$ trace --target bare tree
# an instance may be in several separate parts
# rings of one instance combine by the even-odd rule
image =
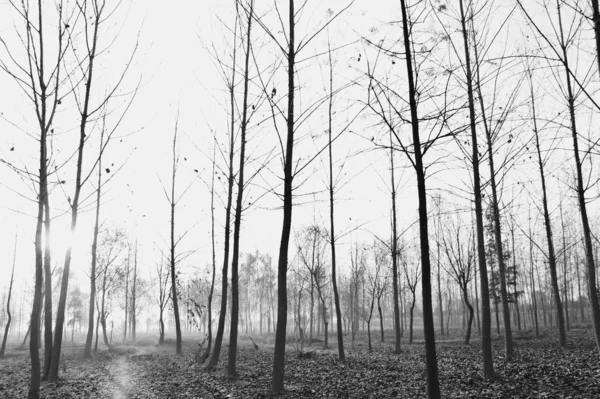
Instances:
[[[404,270],[405,281],[407,287],[410,292],[411,296],[409,319],[409,343],[412,344],[413,342],[413,330],[414,310],[416,303],[416,292],[417,286],[422,277],[422,270],[414,264],[411,266],[409,266],[409,261],[404,253],[400,260],[400,262]]]
[[[562,348],[566,345],[566,337],[563,312],[558,284],[556,260],[549,208],[548,203],[546,183],[546,177],[544,169],[545,162],[542,156],[539,137],[534,90],[533,85],[531,69],[528,72],[530,84],[531,106],[532,118],[537,160],[540,173],[540,179],[542,191],[542,200],[544,221],[548,251],[547,255],[552,287],[557,314],[557,325],[559,332],[559,343]]]
[[[225,320],[227,309],[228,274],[230,243],[231,214],[234,179],[234,168],[233,164],[234,160],[235,128],[236,115],[235,110],[236,105],[235,100],[237,45],[237,34],[239,13],[236,11],[233,35],[234,41],[232,47],[232,59],[231,76],[225,75],[226,82],[229,93],[229,103],[230,107],[229,118],[229,136],[227,186],[227,200],[225,208],[225,215],[223,259],[221,290],[221,298],[219,318],[213,351],[210,359],[206,369],[213,369],[218,364],[221,348],[225,325]]]
[[[37,0],[37,6],[31,6],[29,1],[16,2],[10,0],[10,5],[23,21],[23,33],[20,37],[24,48],[26,61],[19,61],[18,51],[0,38],[0,40],[8,55],[1,58],[0,68],[15,80],[32,102],[36,117],[37,127],[39,134],[39,165],[37,175],[25,173],[37,182],[37,212],[35,242],[35,282],[30,327],[30,336],[31,377],[28,398],[39,398],[40,377],[39,340],[44,262],[43,255],[43,234],[42,230],[48,195],[48,165],[49,159],[48,142],[57,108],[63,95],[62,91],[64,88],[62,70],[65,53],[69,47],[65,37],[66,29],[70,22],[70,16],[63,9],[63,1],[58,2],[55,43],[51,44],[46,32],[47,24],[45,17],[48,11],[44,9],[42,0]],[[21,171],[13,166],[13,170]],[[50,50],[54,45],[55,51]],[[48,57],[51,52],[55,53]]]
[[[171,283],[171,298],[174,312],[176,332],[176,354],[182,355],[182,342],[180,320],[177,292],[176,253],[176,247],[179,240],[175,240],[175,224],[176,206],[182,195],[176,196],[176,179],[178,162],[179,158],[177,150],[177,142],[179,113],[176,118],[172,144],[172,158],[171,191],[169,196],[165,189],[165,193],[170,205],[170,245],[169,250],[170,256],[169,260]]]
[[[169,277],[169,270],[168,265],[165,261],[164,254],[161,254],[160,261],[156,263],[156,270],[158,282],[158,295],[154,298],[159,308],[159,339],[158,344],[161,345],[164,343],[165,330],[163,314],[170,298],[168,285]]]
[[[240,233],[242,213],[244,189],[245,180],[244,175],[246,160],[246,150],[248,117],[249,67],[251,52],[251,30],[253,18],[254,6],[254,0],[250,0],[247,13],[246,36],[246,46],[243,81],[244,83],[241,127],[239,169],[237,179],[237,194],[235,212],[233,239],[232,268],[232,296],[231,319],[228,364],[228,374],[232,376],[236,375],[237,337],[238,333],[239,311],[239,274],[238,270],[239,260]]]
[[[565,26],[563,19],[563,9],[565,5],[559,0],[555,1],[556,12],[554,15],[557,20],[553,20],[548,3],[543,5],[555,38],[551,38],[543,32],[539,24],[523,4],[521,0],[516,1],[530,23],[532,28],[539,36],[539,40],[547,44],[548,51],[558,62],[564,74],[564,93],[569,117],[568,126],[572,138],[574,161],[577,181],[575,190],[577,195],[582,225],[588,280],[588,292],[592,315],[596,344],[600,351],[600,305],[598,298],[596,279],[596,271],[592,240],[592,235],[588,215],[586,194],[587,190],[582,167],[583,163],[581,155],[579,133],[577,123],[575,83],[585,93],[597,109],[597,104],[584,88],[582,83],[577,78],[575,64],[571,62],[569,51],[576,43],[576,38],[581,28],[581,22],[579,18],[572,18],[570,26]]]
[[[458,215],[455,222],[449,218],[445,221],[446,234],[442,235],[442,241],[444,250],[449,267],[448,273],[459,286],[464,303],[468,310],[467,330],[465,337],[465,344],[468,345],[470,341],[474,311],[473,307],[469,299],[469,294],[468,285],[473,277],[474,262],[475,258],[472,238],[469,234],[465,237],[462,221]]]

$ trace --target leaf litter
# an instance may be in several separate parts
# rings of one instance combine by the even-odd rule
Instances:
[[[175,355],[173,342],[160,346],[145,342],[129,346],[118,346],[98,352],[92,359],[83,359],[81,346],[67,346],[62,356],[65,366],[58,381],[43,382],[40,393],[41,398],[264,398],[273,396],[269,393],[272,370],[272,350],[266,337],[258,351],[240,337],[236,378],[229,378],[226,373],[227,345],[222,349],[220,365],[210,372],[196,362],[197,346],[189,337],[184,343],[184,356]],[[548,329],[540,340],[531,337],[530,332],[516,332],[516,358],[510,363],[504,362],[502,337],[494,338],[494,365],[499,378],[483,379],[481,372],[481,349],[477,338],[467,347],[459,339],[440,339],[437,345],[439,375],[442,397],[449,398],[585,398],[600,396],[600,364],[591,332],[585,327],[570,330],[568,348],[557,347],[556,333]],[[364,337],[360,335],[353,348],[346,336],[346,363],[340,363],[334,349],[321,350],[321,341],[305,347],[306,353],[301,358],[291,345],[286,352],[285,391],[280,398],[426,398],[426,381],[424,347],[422,342],[402,346],[402,354],[394,355],[391,342],[374,342],[373,352],[369,353]],[[12,348],[0,362],[0,398],[19,398],[27,396],[30,368],[28,350]],[[337,348],[334,340],[329,347]]]

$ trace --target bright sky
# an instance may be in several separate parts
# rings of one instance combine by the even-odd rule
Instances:
[[[148,272],[153,271],[157,250],[167,250],[169,207],[163,189],[170,190],[171,146],[176,117],[179,112],[179,157],[178,192],[190,187],[177,208],[177,230],[179,235],[189,231],[181,243],[181,251],[195,251],[182,266],[191,271],[210,262],[210,216],[208,183],[210,178],[213,130],[222,144],[227,143],[227,93],[218,65],[210,53],[214,50],[227,62],[232,34],[223,24],[233,25],[233,2],[211,1],[185,1],[132,0],[123,2],[101,38],[104,45],[114,42],[98,63],[98,89],[102,92],[113,86],[138,40],[138,47],[134,61],[123,83],[121,93],[131,92],[140,81],[137,95],[106,153],[104,163],[116,176],[107,184],[101,213],[103,221],[121,226],[129,232],[132,242],[137,231],[140,244],[140,261]],[[335,146],[336,171],[344,164],[336,211],[337,232],[342,233],[357,229],[339,242],[342,265],[352,240],[373,241],[370,231],[387,239],[389,232],[388,157],[383,151],[373,151],[368,138],[380,135],[379,119],[359,118]],[[6,285],[12,260],[15,230],[19,232],[17,264],[19,278],[32,284],[35,199],[31,183],[20,178],[4,165],[0,165],[0,290]],[[390,0],[373,7],[371,1],[360,0],[330,28],[333,46],[348,45],[337,52],[335,82],[338,87],[362,75],[366,69],[366,58],[374,53],[356,40],[360,33],[381,39],[388,31],[400,36],[398,25],[381,28],[381,21],[400,20],[398,3]],[[0,73],[0,157],[22,167],[36,168],[36,143],[24,133],[35,133],[31,106],[10,77]],[[241,252],[255,251],[268,252],[276,259],[281,229],[280,201],[269,193],[244,215]],[[318,158],[296,181],[305,183],[297,192],[307,194],[297,200],[304,204],[294,209],[294,230],[312,222],[314,217],[327,224],[328,214],[324,193],[308,194],[324,190],[328,179],[323,158]],[[67,184],[56,189],[52,196],[55,260],[61,259],[67,235],[66,196],[72,196],[74,164],[66,164],[64,173]],[[87,198],[78,224],[73,270],[85,291],[93,222],[93,198]],[[328,64],[324,57],[299,64],[298,83],[304,87],[297,104],[301,110],[324,93]],[[398,177],[402,177],[398,211],[402,230],[414,222],[417,208],[414,175],[402,155],[397,154]],[[442,194],[450,201],[458,201],[448,194],[465,188],[470,176],[455,169],[457,161],[430,168],[430,188],[443,188]],[[299,135],[316,137],[302,140],[295,155],[306,162],[325,144],[326,119],[320,110],[299,131]],[[254,124],[265,117],[264,125],[252,127],[249,145],[257,156],[278,147],[268,107],[264,104],[254,117]],[[327,19],[327,9],[337,13],[348,3],[338,0],[309,2],[297,34],[302,39]],[[75,150],[76,124],[72,105],[60,114],[55,158],[64,162],[65,155]],[[333,129],[345,126],[366,96],[365,86],[352,88],[338,95],[334,108],[337,115]],[[252,29],[260,67],[268,71],[282,56],[256,24]],[[275,158],[246,198],[247,202],[262,195],[264,186],[278,186],[281,173],[279,157]],[[12,21],[15,17],[6,0],[0,1],[0,36],[13,46],[18,43]],[[514,180],[538,182],[531,174],[532,163],[526,163],[505,182],[512,192],[519,192]],[[282,66],[267,87],[277,87],[281,105],[285,100],[285,70]],[[217,241],[222,243],[224,184],[218,187],[221,200],[217,202]],[[299,58],[307,58],[327,48],[325,31]],[[445,148],[428,156],[428,161],[460,155]],[[275,15],[271,2],[257,11],[271,24]],[[114,101],[113,123],[130,95]],[[97,139],[86,154],[95,156]],[[254,101],[259,90],[256,82],[251,88]],[[392,68],[386,57],[380,69]],[[564,172],[558,162],[553,167],[557,174]],[[89,196],[94,186],[87,185],[84,197]],[[275,25],[274,32],[281,41],[281,34]],[[597,202],[589,205],[597,213]],[[223,252],[218,246],[218,259]],[[238,51],[238,63],[243,53]]]

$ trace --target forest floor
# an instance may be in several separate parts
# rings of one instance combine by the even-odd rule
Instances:
[[[241,336],[237,363],[238,375],[235,380],[226,376],[227,346],[223,348],[219,367],[209,372],[197,363],[198,341],[187,335],[184,339],[184,356],[176,356],[172,339],[158,347],[151,337],[140,338],[135,344],[113,346],[110,350],[102,349],[89,360],[82,359],[83,345],[66,343],[62,357],[61,378],[55,382],[42,382],[41,398],[260,398],[269,396],[272,365],[272,337],[262,336],[253,337],[260,348],[256,351],[247,336]],[[470,346],[463,345],[459,329],[449,337],[438,337],[437,347],[440,385],[443,398],[600,398],[600,362],[591,331],[589,327],[570,329],[567,349],[558,348],[556,333],[546,328],[538,341],[532,331],[515,331],[516,357],[511,363],[504,362],[502,337],[494,338],[494,363],[499,379],[489,380],[482,379],[480,343],[476,335]],[[421,331],[413,345],[404,343],[401,355],[393,355],[392,332],[386,332],[386,342],[380,342],[379,331],[373,333],[373,352],[369,353],[365,334],[359,334],[353,349],[350,336],[345,336],[347,360],[344,364],[337,361],[336,341],[330,342],[330,349],[322,350],[322,340],[304,348],[304,356],[300,357],[295,345],[289,345],[286,352],[285,391],[282,398],[409,398],[426,397],[426,383],[424,349]],[[28,350],[9,347],[6,358],[0,360],[0,398],[26,398],[29,381],[30,366]]]

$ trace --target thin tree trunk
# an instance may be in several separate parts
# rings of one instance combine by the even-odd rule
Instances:
[[[44,198],[44,205],[45,221],[44,219],[45,235],[44,264],[44,272],[45,276],[44,283],[45,285],[44,292],[44,366],[42,380],[47,380],[49,372],[52,356],[53,341],[52,326],[52,314],[53,310],[52,303],[52,285],[51,246],[50,241],[51,219],[49,203],[49,196],[47,192]]]
[[[378,295],[377,302],[378,311],[380,322],[380,330],[381,342],[384,342],[384,323],[383,319],[382,308],[380,302],[381,297],[379,296]]]
[[[213,153],[213,162],[211,182],[211,239],[212,259],[211,282],[210,291],[209,291],[207,307],[207,330],[208,338],[207,336],[208,343],[204,355],[202,356],[201,363],[204,363],[208,357],[210,353],[212,345],[212,306],[214,291],[216,272],[216,264],[215,223],[214,200],[214,189],[216,166],[216,141],[215,139]]]
[[[131,302],[131,308],[130,312],[131,322],[130,335],[133,341],[137,340],[136,339],[136,308],[137,286],[137,262],[138,250],[137,231],[136,236],[134,258],[134,265],[132,286],[131,295],[132,293]]]
[[[178,158],[176,154],[176,147],[178,124],[178,116],[177,118],[173,140],[172,153],[173,157],[172,174],[172,179],[170,203],[170,262],[171,284],[171,294],[175,321],[176,333],[176,354],[181,355],[182,353],[182,342],[180,320],[177,293],[176,264],[176,253],[175,232],[175,214],[176,202],[175,194],[176,180],[177,162]]]
[[[0,347],[0,358],[4,358],[5,354],[6,345],[7,339],[9,332],[12,319],[12,313],[11,315],[10,305],[12,294],[12,290],[14,279],[14,272],[16,260],[16,253],[18,238],[18,229],[15,235],[15,239],[13,255],[13,261],[10,281],[6,307],[7,317],[2,343]]]
[[[96,53],[98,34],[98,27],[101,17],[101,11],[95,14],[94,29],[91,46],[88,53],[89,60],[86,72],[85,85],[85,93],[81,115],[79,134],[79,140],[77,164],[75,186],[75,190],[71,207],[71,216],[70,232],[73,237],[76,231],[79,206],[80,195],[83,184],[82,175],[84,148],[86,139],[86,129],[89,116],[90,98],[94,72],[94,62]],[[49,373],[49,379],[54,380],[58,379],[58,372],[61,352],[65,310],[68,288],[72,250],[72,243],[69,243],[65,256],[59,301],[57,312],[56,323],[54,333],[54,342],[52,350],[52,356]]]
[[[403,37],[407,71],[409,95],[415,168],[416,172],[419,203],[419,224],[422,279],[422,305],[426,355],[427,383],[429,398],[440,398],[435,340],[431,292],[431,273],[429,239],[427,207],[427,197],[425,181],[425,171],[422,158],[422,153],[419,129],[419,119],[417,109],[416,91],[414,79],[411,43],[411,36],[409,24],[408,12],[405,0],[401,0],[401,7],[403,26]]]
[[[231,307],[231,323],[227,371],[229,376],[236,376],[237,341],[239,317],[239,274],[238,270],[239,260],[240,234],[243,202],[245,161],[246,145],[248,100],[249,66],[251,47],[251,31],[254,1],[250,0],[250,7],[248,12],[246,38],[246,52],[245,57],[244,78],[243,107],[242,112],[240,154],[237,193],[234,224],[232,264],[231,269],[232,302]],[[246,329],[248,325],[248,317],[246,317]]]
[[[130,248],[128,243],[127,266],[126,265],[125,283],[125,287],[124,306],[125,316],[124,321],[123,340],[124,344],[127,338],[128,327],[129,307],[129,287],[130,265]]]
[[[413,344],[413,321],[414,313],[415,301],[415,293],[413,290],[413,297],[412,302],[410,307],[409,330],[409,344]]]
[[[236,16],[234,30],[234,39],[232,59],[232,77],[229,83],[230,105],[230,136],[229,151],[228,182],[226,212],[224,235],[224,253],[222,271],[221,300],[219,318],[213,351],[206,369],[212,370],[218,364],[225,327],[227,308],[227,303],[228,287],[227,289],[230,240],[231,214],[233,190],[234,178],[233,166],[234,154],[235,108],[234,88],[235,88],[236,69],[237,41],[238,14],[236,11]]]
[[[582,224],[583,235],[586,255],[586,261],[588,276],[588,291],[592,314],[592,319],[594,327],[594,333],[597,347],[600,352],[600,304],[598,301],[598,296],[596,284],[596,272],[591,233],[587,211],[587,205],[585,195],[585,189],[583,181],[582,163],[580,158],[577,127],[576,124],[575,99],[572,87],[569,62],[567,52],[566,42],[564,36],[560,6],[560,2],[557,0],[556,3],[558,14],[560,28],[561,46],[565,70],[567,87],[568,105],[573,143],[574,156],[577,178],[577,194]],[[594,7],[594,17],[597,17],[597,1]],[[598,29],[598,19],[594,18],[595,29]],[[599,39],[596,35],[597,45]]]
[[[474,312],[473,306],[471,304],[468,299],[468,293],[467,284],[463,283],[462,289],[463,293],[463,299],[466,306],[468,310],[467,325],[467,329],[465,337],[465,345],[469,345],[471,335]]]
[[[465,55],[467,90],[469,105],[470,124],[472,147],[472,154],[476,227],[478,258],[478,262],[480,274],[482,311],[482,340],[483,370],[485,378],[491,378],[494,374],[491,341],[491,314],[489,298],[489,292],[483,225],[483,212],[482,205],[478,147],[477,142],[476,121],[475,108],[472,83],[473,79],[471,68],[468,34],[467,31],[463,0],[460,0],[460,5],[461,21]]]
[[[440,330],[441,336],[444,336],[444,326],[443,305],[442,294],[441,283],[440,260],[440,245],[441,244],[437,243],[437,281],[438,289],[437,294],[438,298],[439,314]]]
[[[288,67],[288,98],[286,151],[284,157],[284,165],[283,222],[278,264],[278,305],[277,326],[275,340],[274,356],[271,391],[276,394],[282,393],[284,387],[285,348],[287,317],[287,275],[289,242],[291,230],[293,203],[292,205],[293,176],[293,158],[295,121],[294,108],[294,98],[295,86],[294,79],[296,50],[295,45],[295,19],[294,0],[289,0],[289,28],[288,35],[289,39],[287,55]]]
[[[488,159],[490,174],[490,184],[492,192],[492,200],[491,202],[493,214],[494,234],[496,253],[498,264],[500,280],[500,293],[502,304],[504,332],[505,348],[506,361],[512,361],[514,355],[514,351],[512,339],[512,333],[509,302],[506,278],[506,267],[505,263],[501,229],[501,218],[499,208],[499,202],[497,190],[496,173],[494,162],[494,157],[492,133],[488,125],[488,121],[486,117],[481,87],[481,79],[479,73],[479,67],[476,71],[477,89],[481,106],[482,118],[487,141]],[[474,46],[476,60],[478,57],[477,46]]]
[[[392,207],[392,240],[391,244],[392,254],[392,283],[393,293],[394,315],[395,341],[395,345],[394,354],[401,354],[401,345],[402,327],[400,321],[400,312],[399,299],[400,295],[398,283],[399,276],[398,273],[398,241],[397,220],[396,197],[395,171],[393,146],[392,139],[392,132],[390,129],[390,163],[391,185]]]
[[[566,336],[559,289],[558,282],[555,251],[548,205],[546,184],[544,168],[544,164],[541,153],[537,123],[534,92],[530,74],[530,83],[531,99],[533,119],[535,140],[537,155],[538,165],[540,172],[544,220],[546,236],[548,248],[548,260],[554,300],[556,307],[558,322],[557,324],[559,332],[559,343],[561,347],[566,347]]]
[[[91,352],[94,328],[94,312],[95,308],[94,304],[96,295],[96,277],[97,255],[100,211],[100,203],[102,183],[102,154],[104,130],[101,131],[100,150],[100,155],[98,159],[98,185],[96,193],[96,198],[95,221],[93,235],[93,240],[91,252],[90,292],[90,299],[88,321],[88,329],[84,351],[84,357],[87,358],[91,357]]]
[[[329,182],[330,221],[331,268],[331,275],[333,290],[336,316],[337,326],[338,356],[339,361],[344,362],[345,357],[343,341],[342,320],[339,296],[337,284],[336,263],[336,255],[334,213],[334,195],[333,174],[332,135],[332,118],[333,96],[333,68],[330,43],[328,41],[328,52],[330,68],[329,85],[328,123]]]

